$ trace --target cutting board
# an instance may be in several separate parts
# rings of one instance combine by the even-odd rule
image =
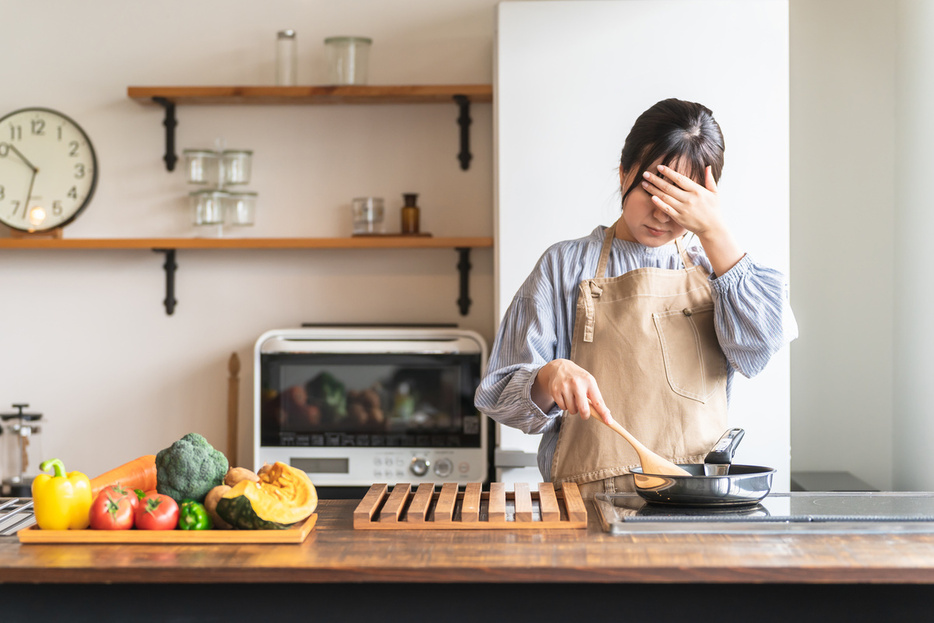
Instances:
[[[401,483],[395,485],[390,492],[388,484],[373,484],[354,512],[353,523],[355,529],[487,529],[576,529],[587,528],[587,513],[577,485],[573,483],[566,483],[556,492],[552,483],[540,483],[537,491],[530,491],[529,483],[515,483],[512,491],[507,491],[505,483],[491,483],[488,491],[483,491],[481,483],[468,483],[461,488],[457,483],[444,483],[437,492],[434,483],[421,483],[413,493],[411,484]]]
[[[41,530],[35,525],[18,531],[17,535],[21,543],[68,544],[246,544],[295,544],[302,543],[314,528],[318,514],[312,514],[305,522],[296,527],[284,530],[154,530]]]

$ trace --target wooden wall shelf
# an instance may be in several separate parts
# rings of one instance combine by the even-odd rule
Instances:
[[[128,96],[144,104],[155,103],[156,97],[174,104],[193,105],[277,105],[289,104],[306,105],[348,104],[448,103],[457,95],[465,96],[470,102],[492,102],[492,84],[469,84],[463,85],[350,86],[130,86],[127,90]]]
[[[391,104],[438,103],[456,103],[459,109],[457,121],[460,131],[460,150],[458,157],[462,169],[467,170],[472,157],[469,147],[470,106],[472,102],[492,102],[492,84],[470,84],[465,85],[300,86],[130,86],[127,90],[128,97],[144,104],[158,104],[164,108],[165,116],[163,124],[166,129],[166,151],[163,158],[168,171],[173,171],[178,158],[175,152],[176,105],[290,105]]]
[[[0,238],[0,249],[91,250],[148,249],[165,255],[166,296],[164,302],[167,315],[172,315],[177,301],[174,295],[174,286],[177,264],[175,260],[177,249],[195,250],[306,249],[452,249],[458,252],[459,289],[460,295],[457,301],[461,315],[467,315],[471,304],[469,295],[470,249],[475,248],[488,248],[493,246],[493,237],[367,236],[357,237],[323,238],[87,238],[61,239],[39,238]]]
[[[46,238],[0,238],[0,249],[161,249],[165,248],[182,249],[376,249],[398,248],[417,249],[442,248],[480,248],[493,246],[493,237],[360,236],[356,237],[313,238],[71,238],[52,239]]]

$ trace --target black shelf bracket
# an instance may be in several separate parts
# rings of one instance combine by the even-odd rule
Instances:
[[[460,296],[457,301],[461,316],[467,316],[472,302],[469,296],[469,278],[470,270],[472,266],[470,262],[470,254],[471,248],[467,247],[456,247],[455,249],[460,257],[457,266],[459,273]]]
[[[459,296],[457,303],[461,316],[468,315],[472,302],[469,293],[469,279],[472,266],[470,262],[471,247],[454,247],[458,255],[458,262],[456,266],[459,276]],[[163,267],[165,275],[165,296],[163,303],[167,315],[173,315],[177,302],[175,295],[175,278],[178,266],[176,259],[176,248],[154,248],[153,252],[165,254],[165,261]]]
[[[173,315],[177,301],[175,298],[175,274],[178,266],[175,261],[176,249],[153,249],[154,252],[165,254],[165,262],[163,266],[165,273],[166,287],[165,292],[166,296],[163,302],[167,315]]]
[[[166,137],[165,141],[166,147],[164,158],[167,171],[173,171],[178,159],[175,150],[175,129],[177,125],[175,110],[176,104],[163,97],[152,97],[153,101],[163,107],[165,112],[165,118],[163,124],[166,130]]]
[[[459,115],[457,120],[460,130],[460,150],[458,157],[462,170],[468,170],[472,156],[469,143],[470,136],[470,132],[469,128],[472,121],[470,115],[470,100],[467,96],[461,95],[454,95],[453,98],[459,108]]]

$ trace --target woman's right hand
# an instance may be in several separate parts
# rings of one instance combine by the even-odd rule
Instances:
[[[582,419],[588,419],[593,413],[605,422],[609,422],[612,416],[604,401],[595,378],[588,372],[568,359],[556,359],[540,368],[532,388],[532,399],[545,412],[549,411],[552,403],[571,414],[579,414]]]

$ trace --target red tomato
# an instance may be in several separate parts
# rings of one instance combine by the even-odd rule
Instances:
[[[143,530],[173,530],[177,526],[179,514],[179,506],[173,498],[156,492],[149,492],[140,501],[139,507],[135,511],[136,528]]]
[[[98,495],[107,494],[111,495],[115,500],[125,496],[129,501],[134,512],[139,503],[139,498],[135,491],[125,487],[118,483],[117,484],[106,487],[100,491]]]
[[[101,491],[91,506],[89,516],[91,528],[103,530],[125,530],[133,527],[134,513],[132,498],[127,495],[122,495],[113,491],[109,491],[109,488]]]

